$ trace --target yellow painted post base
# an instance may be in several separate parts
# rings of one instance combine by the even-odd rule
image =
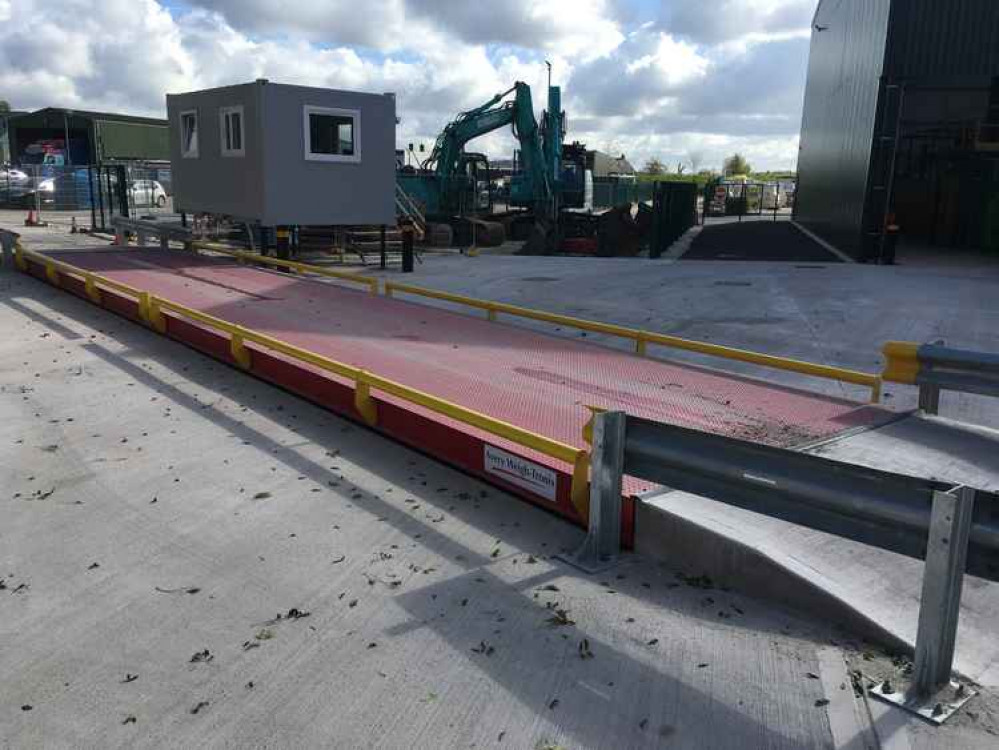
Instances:
[[[358,380],[355,386],[355,408],[369,426],[376,426],[378,420],[377,407],[370,395],[370,385],[366,382]]]
[[[93,275],[88,274],[85,278],[85,290],[89,299],[96,304],[101,304],[102,298],[100,291],[97,287]]]
[[[571,489],[571,502],[583,521],[588,522],[589,518],[589,479],[590,457],[586,451],[579,451],[574,462]]]
[[[230,340],[230,352],[237,365],[244,369],[250,369],[252,365],[252,357],[250,351],[245,347],[243,335],[236,333],[232,333]]]

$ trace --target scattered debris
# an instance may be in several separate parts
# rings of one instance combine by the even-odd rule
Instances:
[[[692,576],[687,576],[682,573],[677,573],[676,576],[682,582],[691,587],[706,590],[713,590],[715,587],[713,580],[708,575]]]
[[[542,591],[560,592],[559,587],[553,584],[548,584],[537,588],[537,590]]]
[[[262,628],[254,635],[255,639],[260,641],[273,639],[275,636],[274,632],[268,628]]]
[[[25,704],[21,706],[21,710],[24,711],[29,711],[33,710],[33,706],[29,704]]]
[[[189,710],[190,714],[194,715],[198,714],[201,710],[209,705],[209,701],[199,701],[196,705]]]
[[[189,663],[207,663],[212,661],[214,657],[207,648],[202,651],[196,652],[191,658]]]
[[[346,558],[345,555],[341,555],[340,557],[333,560],[332,559],[332,564],[338,564],[344,562]]]
[[[121,681],[123,684],[132,682],[138,679],[138,674],[126,673],[125,677]]]
[[[698,663],[697,666],[698,669],[705,668],[709,666],[709,663],[703,662],[702,663]]]
[[[560,702],[559,699],[555,698],[549,702],[548,706],[549,710],[553,710],[558,706]]]
[[[96,569],[100,567],[99,563],[95,562],[88,566],[88,570],[92,570]]]
[[[254,648],[259,648],[260,644],[256,642],[247,640],[249,641],[243,641],[242,648],[245,652]]]
[[[268,498],[272,497],[271,493],[266,491],[257,492],[257,493],[253,495],[253,499],[256,500],[268,499]]]
[[[377,647],[377,643],[375,642],[369,642],[366,648],[368,649],[372,649]]]
[[[657,638],[653,638],[647,642],[647,645],[652,646],[653,646],[659,643],[659,639]]]
[[[247,682],[245,687],[248,689],[253,689],[255,685],[253,680]]]
[[[202,590],[198,587],[183,587],[171,589],[166,589],[158,586],[154,588],[157,592],[169,594],[182,593],[191,594],[191,595],[199,593]]]
[[[578,647],[578,652],[581,659],[595,658],[593,652],[591,651],[588,639],[584,638],[580,641]]]
[[[494,647],[488,644],[484,641],[480,641],[479,645],[471,649],[472,652],[485,655],[486,656],[491,656],[495,651]]]
[[[564,609],[555,609],[554,615],[548,618],[547,621],[550,625],[554,627],[575,625],[575,622],[568,617],[568,612]]]
[[[806,677],[810,679],[821,679],[818,677],[820,676],[815,673],[811,672],[806,672]]]
[[[128,715],[122,722],[123,725],[131,724],[135,724],[137,722],[137,718],[133,715]]]
[[[823,707],[829,704],[831,700],[824,698],[815,701],[815,707]]]

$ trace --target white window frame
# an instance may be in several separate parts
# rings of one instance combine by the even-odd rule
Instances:
[[[246,135],[246,123],[243,105],[234,105],[219,108],[220,140],[220,152],[223,157],[241,157],[245,156]],[[236,149],[226,147],[226,119],[231,114],[238,114],[240,125],[240,147]]]
[[[199,158],[200,135],[200,129],[199,114],[197,109],[184,110],[179,113],[180,121],[179,119],[180,147],[182,158]],[[185,143],[184,120],[188,115],[193,116],[195,125],[196,141],[193,149],[185,149]]]
[[[326,107],[314,105],[303,105],[304,158],[308,161],[316,161],[340,163],[359,163],[361,159],[361,115],[360,110]],[[310,120],[312,114],[346,117],[352,119],[352,129],[354,148],[354,154],[348,155],[318,153],[312,152]]]

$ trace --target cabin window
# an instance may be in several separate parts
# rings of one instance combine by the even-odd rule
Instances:
[[[198,114],[196,110],[189,110],[180,112],[181,154],[183,158],[197,158],[199,154],[198,149]]]
[[[245,155],[244,144],[243,113],[243,106],[235,106],[220,108],[220,132],[221,154],[225,156],[232,156],[241,157]]]
[[[355,110],[328,108],[306,105],[303,109],[303,118],[306,160],[337,162],[360,162],[360,112]]]

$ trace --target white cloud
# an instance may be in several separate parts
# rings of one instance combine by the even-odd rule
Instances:
[[[706,167],[720,163],[723,150],[739,148],[766,166],[769,159],[783,166],[794,161],[807,42],[800,21],[806,0],[720,1],[736,8],[739,24],[718,23],[719,8],[672,0],[674,12],[654,21],[630,19],[616,0],[497,0],[457,4],[443,0],[324,0],[191,0],[171,10],[154,0],[0,0],[0,96],[17,108],[61,106],[163,116],[165,94],[267,77],[273,81],[397,93],[400,118],[399,144],[422,141],[429,147],[442,126],[460,111],[478,105],[521,79],[533,86],[536,110],[545,106],[546,59],[553,64],[553,80],[563,85],[563,105],[569,114],[570,137],[598,146],[612,141],[639,162],[651,154],[674,160],[690,149],[704,150]],[[515,145],[507,130],[480,139],[474,148],[508,158]]]
[[[654,53],[642,56],[626,64],[625,69],[630,76],[642,71],[652,71],[663,78],[667,86],[674,87],[704,76],[709,66],[709,61],[700,53],[695,45],[675,39],[667,33],[660,33],[658,46]]]

